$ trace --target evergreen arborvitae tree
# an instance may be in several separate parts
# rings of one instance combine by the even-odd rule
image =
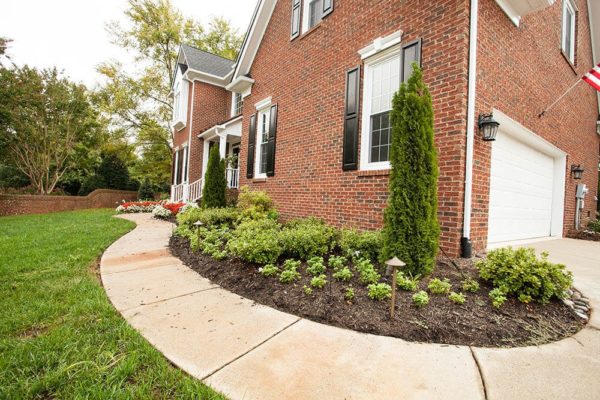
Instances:
[[[138,192],[138,199],[141,200],[154,200],[154,192],[151,184],[148,178],[146,178],[140,186]]]
[[[214,146],[211,150],[209,156],[202,195],[202,208],[217,208],[226,206],[226,189],[227,185],[225,171],[225,161],[221,159],[218,146]]]
[[[389,191],[388,206],[384,213],[384,226],[383,230],[384,242],[382,257],[388,259],[396,256],[406,263],[405,271],[415,274],[426,275],[433,271],[438,248],[439,234],[439,226],[437,218],[437,191],[438,169],[436,149],[434,144],[433,111],[430,92],[422,80],[422,72],[417,65],[413,63],[413,72],[407,83],[403,83],[399,91],[394,96],[391,114],[392,133],[390,153],[390,160],[392,168],[389,181]]]
[[[103,151],[101,154],[101,162],[97,172],[107,189],[117,189],[124,190],[128,189],[130,180],[129,173],[126,163],[122,160],[116,152],[110,151]]]

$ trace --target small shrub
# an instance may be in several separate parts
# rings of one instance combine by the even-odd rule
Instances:
[[[283,266],[282,266],[284,270],[297,270],[301,264],[301,262],[297,260],[289,259],[288,259],[284,261]]]
[[[227,244],[228,250],[233,254],[247,261],[260,264],[276,263],[282,252],[282,250],[278,240],[279,226],[275,221],[269,219],[245,221],[238,226],[233,233],[232,237]]]
[[[489,296],[492,302],[493,307],[498,308],[500,308],[504,303],[507,299],[505,292],[503,291],[499,288],[495,288],[489,292]]]
[[[462,293],[451,292],[449,295],[449,298],[453,303],[461,305],[465,303],[466,301],[466,296]]]
[[[184,209],[177,214],[177,221],[180,226],[185,225],[191,228],[194,227],[196,222],[201,222],[203,227],[211,228],[217,226],[225,225],[231,228],[235,226],[239,216],[239,211],[234,208],[213,208],[203,209],[191,206]]]
[[[322,257],[313,257],[307,261],[308,266],[307,267],[307,271],[310,275],[315,276],[322,274],[325,272],[326,268],[324,264],[324,261]]]
[[[358,231],[354,229],[344,229],[340,232],[340,236],[338,243],[341,249],[346,256],[356,260],[366,258],[372,261],[377,261],[379,258],[380,252],[382,245],[382,239],[381,232],[377,231]]]
[[[268,264],[263,267],[259,268],[258,272],[262,273],[260,274],[266,277],[270,277],[278,275],[280,271],[278,267],[276,265],[272,264]]]
[[[413,293],[412,299],[413,303],[419,308],[424,306],[428,304],[429,302],[429,297],[427,293],[422,290],[418,292],[414,294]]]
[[[403,290],[408,291],[415,292],[418,288],[418,277],[407,276],[403,273],[401,272],[397,272],[397,276],[396,283],[399,288]]]
[[[345,267],[342,268],[333,273],[332,277],[339,281],[349,281],[353,276],[353,274],[349,268],[345,266]]]
[[[600,233],[600,219],[596,220],[594,220],[589,222],[587,226],[589,230],[593,231],[594,232]]]
[[[270,219],[276,219],[276,212],[273,207],[273,201],[267,193],[263,191],[250,190],[248,186],[241,187],[237,201],[237,208],[241,211],[240,215],[241,219],[251,219],[255,220],[270,217],[275,217]]]
[[[354,299],[355,295],[354,289],[350,287],[349,287],[347,288],[346,288],[344,296],[347,301],[351,301]]]
[[[374,267],[372,263],[367,259],[363,259],[357,263],[356,268],[359,273],[359,281],[364,285],[374,284],[378,282],[381,278],[380,274],[376,272]]]
[[[313,277],[310,284],[312,287],[321,289],[327,284],[326,275],[322,274],[321,275]]]
[[[157,205],[153,210],[152,213],[153,217],[159,219],[166,219],[172,216],[173,214],[169,209],[165,208],[161,205]]]
[[[297,270],[299,263],[299,261],[297,265],[293,262],[286,265],[284,262],[283,270],[280,274],[279,281],[282,283],[290,283],[301,278],[300,274]],[[286,260],[286,264],[289,261],[294,261],[292,260]]]
[[[330,256],[328,260],[329,267],[333,269],[335,271],[342,269],[347,266],[346,265],[347,261],[345,257],[339,256]]]
[[[225,260],[223,259],[227,258],[228,254],[226,250],[215,250],[210,253],[210,255],[211,257],[218,261]]]
[[[303,289],[306,295],[312,295],[313,291],[314,290],[310,287],[305,285],[304,284]]]
[[[515,250],[511,248],[501,248],[489,252],[487,258],[476,263],[481,278],[492,283],[495,288],[499,288],[505,296],[511,294],[528,301],[534,300],[543,304],[548,303],[552,297],[564,298],[566,292],[573,284],[572,274],[566,270],[564,265],[548,262],[548,253],[543,253],[541,258],[536,257],[534,249],[528,248],[520,248]]]
[[[386,283],[381,283],[375,284],[376,283],[368,285],[368,295],[371,299],[380,301],[391,298],[392,289],[390,285]]]
[[[475,293],[479,291],[480,287],[479,282],[478,284],[477,280],[470,278],[468,278],[463,281],[462,282],[462,287],[464,291],[469,292]]]
[[[292,257],[297,257],[306,260],[312,257],[318,256],[322,256],[328,252],[332,245],[335,232],[333,228],[325,224],[323,221],[312,218],[301,220],[296,220],[286,224],[280,235],[280,239],[283,249],[285,255]]]
[[[451,291],[452,286],[449,280],[446,277],[443,281],[437,278],[430,280],[428,287],[429,291],[434,294],[447,294]]]

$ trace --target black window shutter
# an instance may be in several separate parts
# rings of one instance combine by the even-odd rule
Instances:
[[[278,108],[276,103],[275,105],[271,106],[270,112],[269,129],[269,133],[267,146],[267,167],[266,176],[275,176],[275,162],[276,142],[277,126]]]
[[[249,179],[253,178],[254,172],[255,151],[256,131],[256,114],[254,114],[250,117],[249,126],[248,144],[247,165],[247,178]]]
[[[324,18],[328,15],[333,12],[334,6],[334,0],[323,0],[322,7],[323,5],[322,14],[322,18]]]
[[[348,71],[346,75],[346,84],[345,105],[343,143],[343,161],[342,170],[356,170],[358,167],[358,140],[359,118],[359,103],[360,81],[360,66]]]
[[[301,0],[292,0],[291,24],[291,41],[300,35],[301,12]]]
[[[400,68],[401,69],[400,74],[401,79],[400,82],[407,82],[410,77],[412,73],[412,63],[416,62],[419,67],[421,66],[421,39],[417,39],[406,44],[402,46]]]

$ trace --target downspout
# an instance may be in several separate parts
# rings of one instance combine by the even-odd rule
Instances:
[[[471,232],[472,192],[473,178],[473,161],[475,126],[476,77],[477,69],[477,43],[478,21],[478,0],[471,0],[470,5],[469,47],[468,89],[467,126],[466,149],[465,172],[465,186],[464,201],[463,224],[463,234],[461,240],[461,256],[469,259],[472,255],[472,246],[470,238]]]

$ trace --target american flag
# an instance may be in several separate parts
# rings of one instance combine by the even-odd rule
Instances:
[[[600,64],[596,66],[583,76],[582,79],[594,88],[599,91],[600,91]]]

